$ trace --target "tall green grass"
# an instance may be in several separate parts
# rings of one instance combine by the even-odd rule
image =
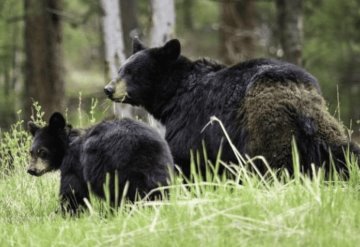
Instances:
[[[251,166],[255,158],[241,157],[234,148],[240,164],[225,164],[218,159],[214,164],[209,163],[209,168],[205,176],[200,176],[196,171],[199,156],[193,154],[192,165],[192,178],[186,181],[182,176],[175,176],[170,186],[168,197],[161,201],[151,201],[141,200],[135,203],[124,203],[115,212],[110,209],[107,202],[92,198],[89,210],[78,217],[69,217],[56,213],[58,207],[59,173],[55,172],[36,178],[26,174],[27,152],[31,140],[19,121],[9,132],[1,134],[1,139],[0,218],[0,246],[179,246],[358,246],[360,242],[360,172],[356,160],[349,156],[348,163],[350,170],[350,178],[345,182],[339,174],[334,174],[331,181],[325,180],[322,170],[316,171],[312,179],[299,172],[298,155],[294,146],[294,167],[296,171],[293,179],[286,173],[280,174],[273,170],[265,177],[259,175],[255,170],[250,173],[246,167]],[[233,176],[233,180],[223,176],[214,175],[220,166],[224,166]],[[11,166],[7,167],[8,153],[12,153]]]

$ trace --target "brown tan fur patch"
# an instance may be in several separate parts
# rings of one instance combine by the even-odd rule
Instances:
[[[312,119],[317,126],[317,130],[314,136],[330,144],[335,143],[339,144],[348,142],[347,140],[344,129],[340,123],[329,113],[323,98],[316,89],[308,85],[298,84],[293,82],[279,83],[273,82],[271,85],[262,83],[255,84],[247,93],[243,105],[240,110],[243,111],[245,118],[245,127],[248,133],[248,140],[247,153],[252,156],[259,155],[263,155],[270,163],[272,167],[277,168],[289,166],[289,161],[291,161],[291,141],[298,127],[295,118],[300,115],[305,116]]]

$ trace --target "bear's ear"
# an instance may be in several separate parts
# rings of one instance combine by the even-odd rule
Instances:
[[[52,130],[58,131],[59,130],[63,130],[65,127],[66,123],[65,119],[61,113],[57,112],[56,112],[54,113],[53,113],[49,120],[49,128]]]
[[[31,134],[33,136],[35,136],[35,134],[37,131],[38,130],[41,128],[33,122],[31,121],[30,120],[27,124],[28,130]]]
[[[181,46],[179,40],[175,39],[173,39],[167,42],[166,42],[164,46],[160,48],[159,53],[162,58],[168,61],[172,61],[177,60],[180,55],[181,51]]]
[[[132,46],[133,50],[133,54],[134,54],[142,50],[146,49],[146,48],[143,44],[139,39],[138,37],[134,37],[133,40]]]

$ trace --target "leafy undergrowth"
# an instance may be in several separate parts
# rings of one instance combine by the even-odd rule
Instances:
[[[134,204],[125,203],[115,212],[110,212],[105,202],[94,200],[89,210],[78,217],[65,217],[57,213],[58,205],[59,173],[55,172],[36,178],[26,174],[27,154],[29,139],[19,125],[11,130],[12,138],[2,140],[3,152],[0,176],[0,220],[1,224],[0,239],[1,246],[56,246],[60,245],[77,246],[358,246],[360,239],[360,171],[355,161],[349,158],[350,176],[349,181],[343,181],[339,175],[334,174],[332,181],[325,181],[321,171],[311,179],[296,172],[293,179],[285,174],[281,175],[270,174],[265,178],[249,172],[242,166],[226,166],[236,178],[232,179],[207,174],[206,180],[196,175],[187,184],[179,175],[173,179],[168,198],[161,201],[140,201]],[[11,160],[11,169],[4,170],[5,160]],[[296,149],[294,149],[294,168],[298,167]],[[4,159],[10,149],[13,159]],[[222,164],[218,162],[215,167]]]

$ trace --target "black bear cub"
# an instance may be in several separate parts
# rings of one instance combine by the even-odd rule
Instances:
[[[85,130],[73,129],[66,122],[63,116],[59,113],[53,113],[47,126],[41,128],[32,122],[27,123],[29,130],[33,137],[33,141],[30,152],[31,158],[28,173],[35,176],[40,176],[47,172],[59,169],[61,173],[60,196],[62,210],[69,212],[75,212],[84,205],[84,198],[89,198],[89,187],[99,198],[105,198],[104,186],[108,173],[111,205],[119,204],[127,182],[128,186],[126,198],[133,202],[137,196],[143,197],[152,190],[162,185],[168,184],[173,166],[173,160],[168,145],[157,132],[143,123],[129,119],[114,120],[104,121]],[[160,196],[160,192],[150,194],[150,200]]]

